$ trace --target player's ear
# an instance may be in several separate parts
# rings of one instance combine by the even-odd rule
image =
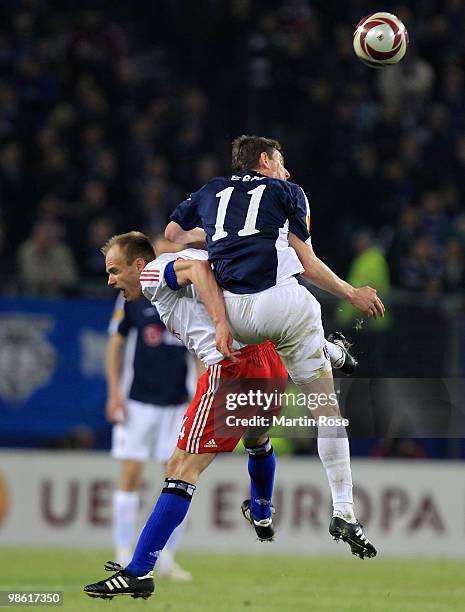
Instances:
[[[145,268],[146,264],[145,260],[141,257],[137,257],[135,261],[137,269],[140,272]]]

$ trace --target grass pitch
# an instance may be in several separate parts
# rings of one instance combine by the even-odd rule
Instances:
[[[128,610],[167,612],[325,612],[457,612],[465,610],[465,564],[459,561],[374,559],[362,561],[354,557],[334,558],[244,555],[186,554],[179,555],[179,561],[195,575],[192,583],[177,583],[156,579],[155,593],[146,601],[120,597],[109,602],[90,598],[82,593],[82,586],[105,577],[104,562],[112,557],[111,552],[101,552],[58,550],[29,550],[1,549],[0,553],[1,563],[1,590],[11,589],[64,591],[64,606],[55,609],[73,612],[100,611],[108,612]],[[31,610],[31,607],[9,606],[17,610]]]

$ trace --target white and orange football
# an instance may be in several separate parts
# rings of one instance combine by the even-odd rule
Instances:
[[[379,12],[368,15],[360,21],[355,30],[353,40],[353,44],[356,55],[362,62],[373,68],[382,68],[399,62],[405,55],[409,41],[408,33],[403,23],[395,15],[385,12]]]

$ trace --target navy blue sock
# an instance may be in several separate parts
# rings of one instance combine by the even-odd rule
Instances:
[[[164,487],[151,514],[144,527],[138,541],[131,561],[124,571],[134,576],[143,576],[152,570],[160,553],[174,530],[184,519],[189,509],[191,500],[196,487],[183,481],[170,479],[165,479]]]
[[[255,520],[263,520],[271,517],[271,503],[273,488],[276,459],[274,451],[269,439],[263,446],[245,448],[249,454],[248,469],[251,480],[251,512]]]

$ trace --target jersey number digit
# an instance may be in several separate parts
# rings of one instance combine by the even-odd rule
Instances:
[[[247,236],[259,233],[259,230],[255,227],[260,204],[266,185],[259,185],[259,186],[247,192],[251,197],[244,226],[238,233],[239,236]],[[228,232],[224,230],[224,223],[228,205],[235,187],[229,187],[215,194],[220,199],[215,226],[215,232],[212,238],[212,242],[227,237]]]

